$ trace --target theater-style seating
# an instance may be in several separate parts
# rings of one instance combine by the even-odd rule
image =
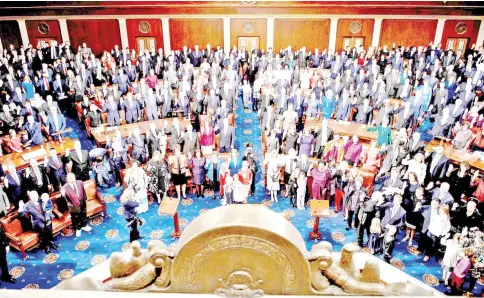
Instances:
[[[24,252],[34,248],[39,245],[40,239],[37,233],[33,231],[23,231],[19,213],[16,211],[9,214],[0,220],[6,235],[9,240],[9,245],[14,248],[20,251],[23,257],[25,258],[28,256]],[[55,217],[52,222],[52,226],[53,234],[56,235],[72,225],[71,217],[66,203],[64,199],[62,199],[60,192],[56,192],[49,195],[54,204],[54,213]],[[89,180],[84,182],[84,186],[87,198],[87,216],[91,217],[101,213],[104,217],[106,214],[106,206],[100,194],[97,190],[95,180]]]

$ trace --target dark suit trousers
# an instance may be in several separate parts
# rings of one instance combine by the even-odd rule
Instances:
[[[140,239],[140,236],[138,228],[138,221],[135,219],[128,219],[126,218],[127,223],[131,222],[130,227],[130,242]]]
[[[0,269],[2,274],[1,275],[1,279],[5,279],[4,280],[11,278],[11,276],[9,272],[7,260],[6,255],[6,251],[2,244],[2,247],[0,247]]]
[[[358,245],[362,247],[364,242],[364,234],[366,230],[367,238],[369,238],[370,232],[369,230],[372,218],[368,218],[364,221],[366,222],[360,222],[360,223],[357,228],[357,241]]]
[[[436,245],[438,245],[438,242],[439,238],[435,236],[428,231],[425,232],[427,233],[421,233],[418,249],[421,252],[425,252],[424,254],[427,256],[433,256],[436,250]]]
[[[348,214],[347,220],[347,224],[348,228],[351,228],[352,226],[353,221],[353,217],[355,213],[355,211],[347,210],[347,216]],[[356,224],[356,218],[355,220],[355,226]]]
[[[38,233],[39,233],[40,239],[40,248],[45,248],[49,246],[53,240],[52,227],[51,223],[50,225],[45,225],[42,227],[37,226],[33,229]]]
[[[75,230],[79,230],[86,226],[87,224],[87,213],[85,208],[79,212],[71,212],[71,217],[73,226]]]

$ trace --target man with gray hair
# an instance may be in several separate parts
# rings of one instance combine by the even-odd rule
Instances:
[[[441,203],[441,204],[445,204],[450,206],[454,203],[454,199],[452,195],[449,192],[450,186],[447,182],[443,182],[440,186],[439,188],[436,188],[431,191],[432,195],[432,199],[439,199]],[[428,187],[429,188],[433,187],[433,182],[431,182]]]

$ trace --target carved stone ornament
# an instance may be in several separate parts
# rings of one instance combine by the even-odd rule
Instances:
[[[464,34],[467,30],[467,26],[466,24],[461,22],[456,25],[455,30],[457,34]]]
[[[243,28],[244,32],[248,34],[253,33],[254,29],[254,25],[250,22],[246,22],[243,26]]]
[[[145,21],[141,21],[143,22],[140,22],[139,27],[139,31],[142,33],[146,33],[150,32],[150,28],[151,30],[149,23]]]
[[[350,24],[349,29],[351,33],[355,34],[360,32],[362,27],[360,22],[355,21]]]
[[[46,34],[50,31],[50,29],[48,25],[49,24],[47,24],[43,22],[41,23],[37,26],[37,28],[40,33],[45,35]]]
[[[146,250],[142,249],[139,242],[132,242],[124,253],[112,253],[110,260],[111,279],[105,283],[88,277],[63,281],[55,288],[64,290],[79,289],[81,284],[83,290],[213,294],[225,297],[251,298],[266,295],[323,295],[434,296],[432,291],[409,282],[384,282],[380,277],[379,259],[371,255],[363,268],[358,268],[354,261],[354,255],[360,248],[355,244],[345,244],[340,254],[333,252],[331,243],[324,241],[314,245],[310,253],[306,250],[304,240],[296,228],[279,214],[263,206],[247,205],[230,205],[209,210],[196,218],[188,225],[181,236],[175,249],[167,246],[159,240],[150,241]]]

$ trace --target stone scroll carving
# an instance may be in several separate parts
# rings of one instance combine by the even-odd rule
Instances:
[[[340,254],[333,252],[332,246],[328,241],[315,244],[309,253],[305,248],[304,241],[293,225],[278,214],[263,207],[249,206],[231,206],[210,210],[193,221],[185,230],[178,243],[177,249],[172,249],[159,240],[149,242],[146,250],[136,241],[130,244],[130,248],[122,253],[113,253],[109,261],[111,278],[105,283],[90,278],[74,279],[62,282],[57,288],[62,289],[80,289],[79,284],[83,290],[156,292],[173,293],[194,293],[215,294],[225,297],[251,298],[266,295],[322,295],[433,296],[433,291],[407,282],[385,283],[380,276],[379,260],[370,258],[362,268],[355,263],[354,256],[360,249],[354,244],[345,244]]]

